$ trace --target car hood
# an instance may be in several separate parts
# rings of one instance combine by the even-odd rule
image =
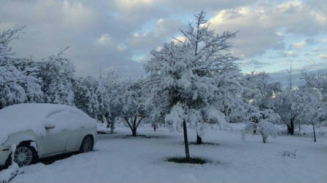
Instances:
[[[0,143],[4,142],[10,134],[21,131],[28,130],[32,130],[36,134],[41,135],[45,133],[44,123],[50,120],[58,120],[58,116],[64,119],[69,119],[74,122],[70,124],[68,121],[67,125],[62,124],[61,128],[65,128],[67,126],[67,128],[72,129],[82,126],[95,126],[95,120],[91,118],[86,114],[80,110],[74,107],[56,104],[32,104],[19,104],[6,107],[0,110]],[[69,115],[65,114],[66,111],[72,112],[78,116],[82,119],[80,123],[75,122],[71,120]],[[57,131],[62,129],[58,128]]]

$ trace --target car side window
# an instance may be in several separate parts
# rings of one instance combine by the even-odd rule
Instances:
[[[59,128],[63,130],[65,129],[68,130],[74,130],[79,128],[84,124],[82,123],[85,119],[85,115],[79,113],[71,110],[61,110],[63,111],[59,111],[52,113],[53,114],[49,116],[49,119],[55,120],[56,128]]]

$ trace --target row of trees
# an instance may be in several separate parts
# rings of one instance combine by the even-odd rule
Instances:
[[[142,120],[147,116],[144,105],[145,99],[140,81],[135,82],[123,80],[117,76],[114,72],[102,73],[96,78],[91,76],[85,77],[76,77],[73,64],[67,59],[63,57],[63,53],[67,48],[55,55],[50,56],[39,62],[35,61],[31,58],[15,58],[9,43],[18,37],[18,33],[26,27],[22,26],[15,26],[14,28],[0,31],[0,109],[10,105],[22,103],[47,103],[62,104],[74,106],[82,110],[92,117],[106,123],[111,128],[111,132],[114,132],[116,118],[124,119],[132,131],[134,136],[136,136],[136,130]]]
[[[221,128],[226,128],[228,123],[245,122],[249,123],[253,131],[268,132],[271,123],[275,124],[282,123],[286,125],[290,135],[294,134],[295,125],[312,124],[314,132],[316,124],[327,120],[327,76],[325,72],[315,73],[302,72],[302,77],[304,85],[296,87],[292,85],[292,73],[289,69],[289,87],[283,88],[278,82],[271,82],[268,73],[263,72],[241,73],[236,61],[239,60],[229,52],[231,45],[230,40],[236,36],[236,32],[225,32],[220,35],[209,29],[205,19],[205,11],[195,15],[195,23],[189,23],[186,29],[181,32],[185,39],[181,40],[176,38],[172,42],[164,44],[160,49],[151,50],[151,57],[144,67],[147,74],[145,78],[135,81],[129,81],[119,78],[114,72],[100,73],[98,77],[76,77],[74,67],[70,61],[62,56],[63,51],[56,55],[48,57],[40,62],[25,58],[15,58],[9,44],[24,27],[18,26],[0,32],[0,109],[11,104],[37,102],[63,104],[75,106],[84,111],[92,117],[107,124],[113,133],[117,119],[125,121],[127,126],[131,129],[133,136],[137,136],[137,129],[140,123],[144,121],[155,124],[164,123],[173,129],[182,130],[184,135],[186,158],[189,159],[187,128],[190,127],[197,130],[197,143],[202,143],[206,124],[219,124]],[[268,136],[264,133],[265,141]]]

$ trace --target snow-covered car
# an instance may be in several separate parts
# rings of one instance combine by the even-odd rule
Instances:
[[[38,159],[71,152],[87,152],[92,150],[94,145],[96,142],[96,121],[80,110],[70,106],[51,104],[17,104],[0,109],[0,166],[8,166],[11,162],[11,147],[16,145],[16,150],[14,153],[14,161],[20,166],[25,166],[37,162]]]

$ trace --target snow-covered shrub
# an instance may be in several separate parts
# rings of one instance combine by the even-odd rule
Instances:
[[[257,128],[260,133],[261,134],[263,139],[263,143],[266,143],[267,138],[270,136],[274,137],[273,138],[277,137],[278,133],[278,128],[273,124],[269,122],[262,120],[258,123],[258,128]]]
[[[19,173],[19,165],[18,167],[17,163],[14,163],[11,165],[6,169],[1,171],[0,174],[0,182],[3,183],[7,183],[14,177]]]
[[[12,153],[11,156],[11,165],[6,169],[1,171],[0,174],[0,183],[8,183],[12,178],[16,176],[16,175],[21,173],[21,171],[17,163],[15,162],[14,161],[14,153]],[[16,146],[14,143],[11,147],[11,152],[15,152],[16,150]]]
[[[282,155],[280,156],[293,158],[295,159],[296,158],[296,154],[297,150],[292,151],[294,152],[290,151],[284,151],[280,153]]]
[[[261,119],[259,123],[249,122],[246,125],[242,131],[242,138],[244,139],[246,134],[248,133],[252,133],[255,129],[256,130],[260,133],[262,137],[263,143],[266,143],[269,136],[272,136],[273,138],[277,137],[279,129],[273,124],[269,122]]]

